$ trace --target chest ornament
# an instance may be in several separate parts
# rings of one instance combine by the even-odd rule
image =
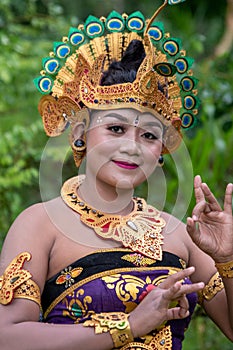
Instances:
[[[56,280],[56,284],[65,284],[65,288],[67,288],[71,286],[75,281],[74,278],[75,278],[80,275],[83,270],[81,267],[72,269],[72,267],[70,266],[61,271],[61,273]]]
[[[124,216],[104,213],[90,206],[81,199],[77,194],[78,188],[85,178],[85,176],[78,176],[70,179],[65,182],[61,190],[61,197],[66,204],[80,215],[80,220],[86,225],[94,230],[96,234],[102,238],[108,239],[112,239],[116,241],[121,242],[124,247],[129,248],[135,252],[142,254],[152,259],[158,260],[162,260],[162,247],[163,241],[162,230],[166,223],[164,219],[160,217],[160,212],[152,206],[148,205],[144,199],[133,197],[134,209],[129,215]]]
[[[133,253],[131,254],[127,254],[121,257],[122,260],[125,260],[132,263],[133,264],[137,266],[142,267],[148,266],[153,264],[157,261],[154,259],[148,258],[138,253]]]

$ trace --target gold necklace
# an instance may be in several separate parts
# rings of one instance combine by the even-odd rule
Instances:
[[[144,199],[136,197],[133,198],[134,208],[132,212],[128,215],[124,216],[104,213],[96,209],[91,207],[80,198],[77,194],[77,190],[80,185],[85,179],[85,175],[80,175],[67,180],[63,185],[61,189],[61,196],[64,202],[71,208],[80,215],[80,220],[86,225],[94,229],[95,233],[101,237],[107,239],[113,239],[117,241],[122,242],[123,246],[131,249],[135,252],[137,252],[156,260],[162,260],[162,251],[163,237],[161,232],[166,223],[164,219],[160,217],[160,212],[152,206],[148,205]]]

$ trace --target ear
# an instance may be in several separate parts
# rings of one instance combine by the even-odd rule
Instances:
[[[72,127],[71,136],[72,141],[74,141],[78,139],[82,139],[84,138],[86,126],[84,122],[78,122]]]

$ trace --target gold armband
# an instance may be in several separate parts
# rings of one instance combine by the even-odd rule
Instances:
[[[112,338],[113,343],[115,348],[121,347],[133,341],[134,339],[130,329],[130,325],[128,319],[129,315],[119,312],[113,312],[109,313],[105,313],[95,314],[91,316],[92,320],[85,321],[83,325],[89,327],[87,326],[95,327],[95,333],[98,334],[109,332]]]
[[[208,283],[199,294],[199,301],[198,299],[199,304],[202,304],[204,299],[208,301],[209,301],[219,292],[223,289],[224,289],[224,285],[222,281],[222,279],[218,272],[216,272],[211,278]]]
[[[231,278],[233,278],[233,261],[229,261],[231,262],[223,263],[215,263],[215,265],[219,273],[222,277]]]
[[[41,295],[40,294],[40,290],[37,284],[31,279],[32,275],[29,271],[23,269],[24,262],[31,260],[31,255],[26,252],[20,254],[14,259],[12,261],[6,269],[4,273],[0,278],[0,304],[6,305],[11,303],[14,298],[22,298],[31,300],[35,302],[40,306],[41,304],[40,299]]]

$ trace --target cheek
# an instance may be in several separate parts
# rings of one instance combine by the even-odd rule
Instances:
[[[157,142],[151,145],[145,146],[145,152],[143,153],[147,154],[144,156],[149,159],[154,160],[156,163],[162,151],[162,143],[161,141],[157,141]]]

